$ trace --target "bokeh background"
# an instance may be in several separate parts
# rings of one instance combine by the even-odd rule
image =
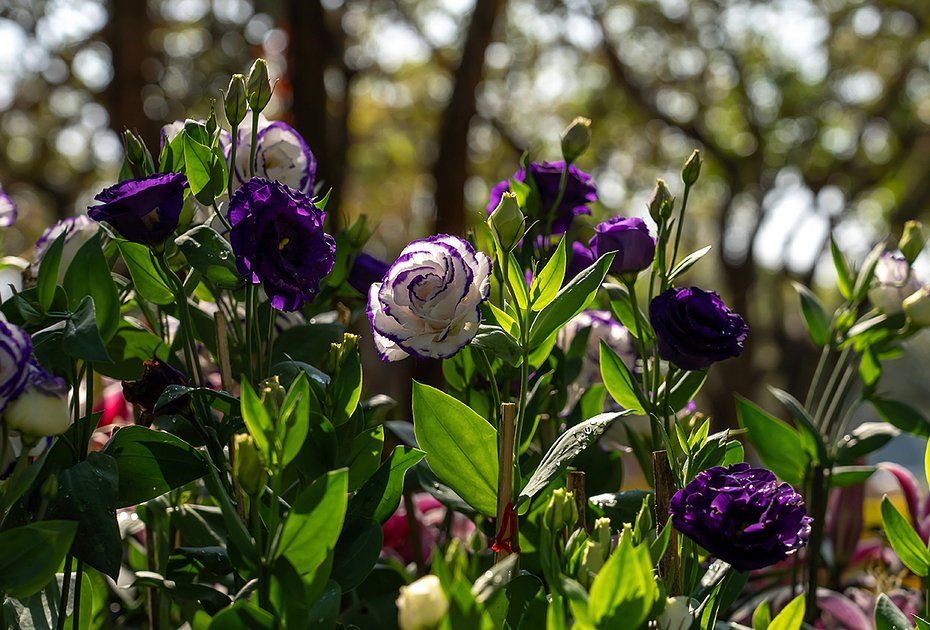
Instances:
[[[265,56],[278,82],[268,116],[289,121],[302,133],[319,159],[319,175],[334,192],[328,209],[344,224],[364,212],[375,228],[368,253],[390,260],[409,240],[438,231],[462,232],[482,218],[490,185],[511,175],[524,148],[537,159],[558,159],[558,133],[576,114],[593,119],[594,143],[579,165],[595,175],[601,197],[592,222],[617,214],[644,215],[655,177],[664,177],[680,195],[679,168],[695,146],[705,155],[705,169],[692,201],[686,250],[713,243],[714,251],[693,273],[695,284],[717,291],[751,322],[752,335],[743,357],[720,365],[702,403],[719,422],[733,423],[733,391],[777,408],[763,389],[768,382],[803,394],[817,360],[801,325],[791,280],[812,283],[828,305],[836,301],[828,250],[830,231],[854,261],[885,237],[895,240],[905,220],[925,216],[930,198],[930,2],[917,0],[312,0],[6,0],[0,4],[0,182],[20,208],[20,220],[3,240],[4,253],[28,256],[35,238],[50,221],[85,209],[96,192],[114,181],[122,155],[118,131],[133,127],[154,147],[162,124],[186,116],[203,118],[233,72],[246,72],[253,57]],[[927,406],[930,345],[921,336],[883,378],[882,388]],[[591,223],[577,227],[582,239]]]

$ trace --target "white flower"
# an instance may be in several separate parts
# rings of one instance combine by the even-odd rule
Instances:
[[[886,252],[881,257],[876,266],[871,288],[869,289],[868,296],[870,301],[874,307],[886,314],[893,315],[901,313],[903,300],[918,290],[923,286],[905,259]]]
[[[679,596],[672,598],[667,598],[665,608],[657,620],[657,625],[660,630],[689,630],[694,620],[694,615],[690,612],[691,600],[688,596]]]
[[[406,586],[400,587],[400,594],[396,601],[398,612],[398,624],[402,630],[427,630],[437,627],[445,617],[448,611],[449,603],[443,591],[439,578],[434,575],[427,575]]]
[[[29,266],[29,262],[21,258],[9,256],[0,258],[0,302],[4,302],[15,294],[21,291],[23,287],[23,273]]]
[[[289,125],[280,121],[270,122],[260,115],[255,149],[254,170],[255,175],[274,181],[278,181],[293,189],[312,195],[315,178],[317,162],[307,143],[299,133]],[[249,162],[251,143],[251,113],[240,125],[238,131],[238,143],[235,169],[237,181],[241,184],[249,180]]]
[[[64,233],[65,237],[58,271],[58,284],[62,283],[66,272],[77,253],[84,244],[97,234],[100,228],[98,223],[92,220],[85,213],[77,216],[67,218],[60,221],[46,229],[36,242],[30,273],[34,277],[38,277],[38,271],[47,249]]]
[[[368,315],[377,349],[383,361],[398,361],[411,355],[420,358],[448,358],[455,354],[476,335],[480,321],[480,304],[489,298],[491,262],[486,254],[476,251],[467,241],[455,236],[438,235],[409,243],[385,275],[382,282],[371,284],[368,295]]]
[[[592,385],[601,383],[600,368],[600,342],[604,341],[610,348],[614,350],[628,368],[633,371],[638,356],[635,346],[634,339],[627,329],[615,319],[608,310],[586,310],[572,318],[558,333],[557,345],[565,354],[569,351],[577,335],[583,330],[589,330],[582,367],[576,379],[569,387],[566,411],[570,411],[580,399],[584,392]]]
[[[0,325],[0,411],[7,407],[8,403],[20,395],[25,387],[29,375],[28,364],[32,349],[32,344],[30,336],[18,326],[2,321]]]
[[[65,432],[70,425],[70,417],[68,401],[68,387],[63,379],[49,374],[35,362],[29,364],[27,384],[20,395],[7,405],[3,415],[4,420],[9,428],[20,433],[26,442],[34,442],[36,438],[58,435]]]

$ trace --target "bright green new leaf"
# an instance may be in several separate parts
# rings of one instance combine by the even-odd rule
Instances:
[[[34,523],[0,532],[0,592],[21,599],[38,592],[54,577],[70,548],[77,530],[78,522],[68,520],[54,521],[49,520]]]
[[[783,608],[768,626],[768,630],[800,630],[803,622],[805,607],[804,594],[797,596]]]
[[[592,584],[589,594],[589,614],[596,627],[611,628],[638,628],[645,622],[651,609],[659,594],[658,586],[653,578],[653,566],[648,544],[644,543],[634,548],[632,544],[632,536],[622,536],[619,545],[600,571]]]
[[[830,320],[819,298],[807,287],[794,281],[793,286],[799,295],[801,312],[807,329],[812,340],[817,346],[822,347],[830,342]]]
[[[762,462],[780,478],[795,486],[802,483],[811,463],[811,457],[805,449],[800,434],[785,422],[769,414],[751,402],[741,397],[737,397],[736,403],[741,426],[747,429],[747,437],[755,448]]]
[[[876,602],[874,619],[875,625],[875,630],[911,630],[913,627],[907,617],[892,601],[886,594],[881,593]]]
[[[155,265],[149,247],[128,241],[118,240],[117,245],[121,255],[129,270],[136,292],[144,299],[155,304],[166,305],[174,303],[175,295]]]
[[[541,271],[533,279],[530,291],[530,299],[533,311],[540,311],[548,305],[555,297],[561,287],[565,274],[567,262],[566,253],[565,237],[563,236],[557,248]]]
[[[274,429],[273,420],[261,400],[248,382],[243,380],[241,390],[241,411],[243,420],[254,440],[259,451],[264,456],[266,465],[271,465],[273,460],[274,445]]]
[[[600,347],[600,370],[603,381],[608,391],[615,401],[623,407],[639,414],[645,414],[645,398],[628,367],[623,362],[614,350],[602,340]]]
[[[918,534],[905,517],[901,515],[886,495],[881,504],[882,525],[895,552],[906,566],[917,576],[926,577],[930,571],[930,553]]]
[[[37,288],[39,304],[43,312],[47,312],[52,304],[58,282],[59,271],[65,238],[67,234],[63,232],[47,248],[42,258],[39,269],[37,281]]]

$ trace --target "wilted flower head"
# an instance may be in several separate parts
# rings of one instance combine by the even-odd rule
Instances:
[[[368,295],[368,315],[377,349],[383,361],[397,361],[412,355],[419,358],[447,358],[455,354],[477,334],[480,318],[480,304],[489,298],[491,262],[487,255],[474,249],[470,243],[458,237],[441,234],[410,243],[401,253],[380,283],[371,284]]]
[[[183,204],[184,189],[187,185],[187,179],[182,173],[158,173],[145,178],[126,180],[102,191],[94,198],[102,204],[88,208],[88,214],[93,221],[110,223],[124,239],[147,245],[158,245],[164,242],[177,228]]]
[[[4,421],[11,430],[19,432],[24,438],[24,442],[34,443],[36,438],[58,435],[65,432],[70,425],[71,418],[68,403],[69,389],[64,379],[51,375],[36,361],[31,360],[26,371],[26,382],[22,393],[9,403],[3,413]]]
[[[17,207],[10,198],[0,186],[0,227],[8,227],[14,224],[17,217]]]
[[[169,385],[187,385],[188,381],[186,376],[178,370],[156,358],[151,360],[146,360],[143,365],[143,375],[141,379],[136,381],[122,381],[122,388],[123,395],[126,401],[136,406],[140,412],[140,423],[146,426],[150,425],[154,419],[153,410],[159,398]]]
[[[294,189],[307,194],[312,193],[315,180],[317,161],[304,138],[291,126],[281,121],[268,122],[264,117],[260,116],[258,133],[256,139],[254,169],[255,175],[271,181],[278,181]],[[235,170],[237,181],[241,184],[245,183],[250,175],[249,162],[251,146],[251,113],[238,128],[238,143]]]
[[[778,481],[770,470],[753,468],[745,462],[723,467],[717,466],[701,472],[689,483],[672,497],[669,510],[674,528],[702,546],[710,553],[741,571],[760,569],[780,562],[789,554],[806,545],[809,537],[811,519],[806,513],[803,499],[789,484]]]
[[[335,240],[323,230],[325,215],[306,194],[282,184],[256,176],[234,193],[229,205],[230,239],[239,272],[252,284],[261,283],[273,307],[278,310],[295,311],[319,293],[321,280],[330,273],[335,263]]]
[[[876,266],[872,283],[867,296],[874,307],[889,315],[899,314],[903,311],[903,300],[921,289],[923,285],[915,275],[909,263],[904,258],[885,252],[881,256]]]
[[[730,310],[715,292],[707,292],[695,287],[670,289],[653,299],[649,309],[649,317],[657,336],[659,353],[662,358],[685,370],[703,369],[713,363],[740,355],[749,332],[748,326],[740,315]]]
[[[10,402],[19,396],[25,387],[29,374],[28,366],[32,349],[31,337],[23,330],[16,325],[0,320],[0,411],[4,410]]]
[[[65,234],[63,247],[59,267],[59,284],[63,281],[64,276],[78,250],[100,230],[99,225],[84,214],[66,218],[47,228],[35,243],[31,272],[33,276],[37,278],[39,268],[47,250],[61,235]]]
[[[550,230],[554,235],[566,232],[575,216],[592,213],[586,204],[597,201],[598,197],[592,176],[571,164],[568,168],[568,174],[565,192],[554,213]],[[534,162],[530,164],[530,170],[539,192],[540,210],[542,216],[532,218],[543,220],[557,200],[562,172],[565,168],[564,160],[555,162]],[[492,213],[500,203],[503,193],[510,190],[510,180],[504,180],[495,185],[491,191],[487,210],[488,214]],[[526,182],[526,171],[521,167],[513,176],[513,181]]]
[[[596,233],[588,243],[595,257],[599,257],[610,252],[616,252],[609,272],[615,274],[636,274],[648,268],[652,263],[655,255],[656,241],[650,234],[645,222],[639,217],[628,218],[617,216],[595,226]]]

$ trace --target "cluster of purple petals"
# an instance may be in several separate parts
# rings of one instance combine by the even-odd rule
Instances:
[[[597,191],[592,176],[573,165],[569,165],[565,192],[558,206],[554,210],[550,230],[552,234],[560,234],[567,231],[575,217],[579,215],[589,215],[591,211],[587,204],[598,200]],[[562,160],[554,162],[534,162],[530,164],[530,170],[539,193],[541,217],[533,217],[543,220],[557,200],[561,177],[566,165]],[[503,193],[510,190],[510,180],[505,180],[496,184],[491,190],[487,210],[488,214],[494,211],[500,203]],[[511,177],[515,181],[522,182],[526,181],[526,170],[521,168]]]
[[[235,192],[229,204],[230,240],[239,272],[252,284],[261,283],[273,307],[285,311],[297,310],[319,292],[321,280],[330,273],[335,263],[335,240],[323,230],[325,215],[307,195],[277,182],[254,177]]]
[[[707,292],[695,287],[669,289],[652,300],[649,310],[649,317],[657,336],[659,356],[685,370],[696,370],[705,368],[713,363],[740,355],[749,332],[748,326],[742,317],[728,308],[715,292]]]
[[[789,484],[778,481],[771,471],[759,468],[752,468],[745,462],[723,467],[714,467],[701,472],[689,483],[672,497],[669,509],[674,527],[700,545],[713,555],[742,571],[761,569],[784,560],[786,556],[807,544],[812,520],[806,513],[804,500]]]
[[[163,243],[177,228],[183,205],[184,191],[187,186],[187,179],[182,173],[158,173],[145,178],[125,180],[101,192],[94,198],[102,204],[88,208],[88,214],[93,221],[110,223],[124,239],[151,246]]]

